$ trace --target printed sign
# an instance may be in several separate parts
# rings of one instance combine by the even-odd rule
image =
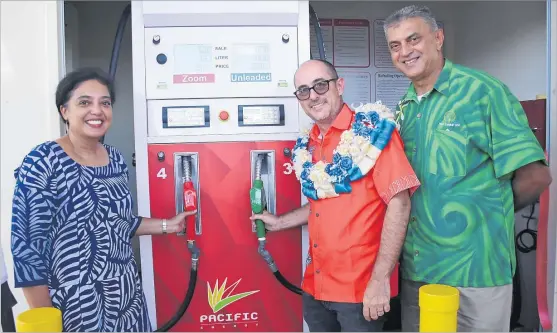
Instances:
[[[231,73],[231,82],[271,82],[272,78],[271,73]]]
[[[175,84],[188,83],[214,83],[215,81],[215,74],[177,74],[173,76],[173,83]]]
[[[241,279],[238,280],[230,286],[226,287],[227,277],[219,287],[218,279],[213,289],[207,281],[207,285],[208,304],[213,313],[201,315],[199,319],[201,325],[228,324],[233,324],[235,328],[239,324],[243,324],[246,328],[248,324],[257,323],[258,319],[258,312],[238,312],[218,313],[229,305],[260,291],[258,290],[250,291],[233,294],[234,291],[239,284]]]

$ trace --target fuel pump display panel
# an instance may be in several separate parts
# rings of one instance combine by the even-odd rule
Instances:
[[[210,98],[215,96],[235,98],[240,97],[292,97],[293,88],[290,83],[298,66],[297,27],[165,27],[145,29],[145,66],[147,99]]]
[[[203,127],[210,127],[210,117],[209,106],[170,106],[162,108],[162,118],[163,128],[180,128]]]
[[[175,142],[202,142],[206,140],[215,141],[206,137],[210,135],[217,135],[228,141],[241,141],[252,140],[248,135],[257,134],[268,134],[288,136],[291,141],[299,134],[299,104],[296,98],[292,96],[287,98],[233,98],[156,100],[147,102],[148,136],[151,143],[163,143],[166,138],[176,138],[186,135]],[[223,112],[228,116],[221,118]]]
[[[285,122],[284,105],[238,105],[238,126],[284,126]]]

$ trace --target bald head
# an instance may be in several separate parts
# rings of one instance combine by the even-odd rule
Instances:
[[[314,75],[321,74],[321,78],[326,79],[338,78],[338,74],[334,66],[329,62],[325,60],[317,59],[313,59],[305,62],[301,65],[295,73],[294,78],[295,87],[298,88],[300,84],[298,84],[297,77],[300,76],[305,76],[309,73]]]

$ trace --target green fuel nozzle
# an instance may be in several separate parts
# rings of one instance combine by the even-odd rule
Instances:
[[[260,154],[257,158],[255,166],[255,177],[252,188],[250,190],[250,198],[251,208],[254,214],[259,214],[263,213],[266,209],[266,196],[263,182],[261,179],[261,171],[264,155]],[[258,239],[265,239],[266,231],[265,226],[263,221],[259,219],[255,221],[256,228],[256,232]]]
[[[253,186],[250,190],[250,196],[251,208],[254,214],[261,214],[266,208],[266,201],[264,188],[263,183],[260,179],[256,179],[253,184]],[[259,219],[255,221],[257,237],[260,238],[265,238],[266,232],[264,222]]]

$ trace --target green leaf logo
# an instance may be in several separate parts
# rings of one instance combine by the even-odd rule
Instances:
[[[213,311],[215,313],[221,310],[225,307],[239,300],[255,293],[259,292],[259,290],[245,292],[238,294],[232,295],[232,293],[239,283],[240,283],[241,279],[240,279],[233,284],[227,288],[226,285],[227,277],[219,288],[218,280],[216,281],[214,289],[212,289],[207,281],[208,301],[209,305]]]

